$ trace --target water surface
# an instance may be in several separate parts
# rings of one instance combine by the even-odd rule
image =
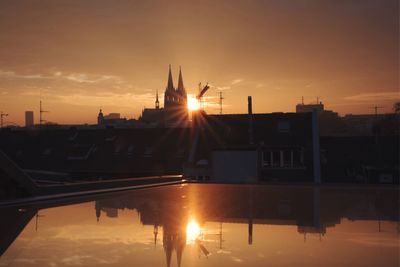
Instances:
[[[0,266],[214,266],[218,267],[229,266],[399,266],[399,191],[393,188],[322,188],[306,187],[187,184],[132,191],[121,194],[96,197],[93,202],[46,204],[40,206],[3,209],[0,224]]]

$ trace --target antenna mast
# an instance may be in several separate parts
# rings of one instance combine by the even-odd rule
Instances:
[[[224,98],[222,95],[223,93],[221,90],[219,93],[219,99],[220,111],[220,115],[222,115],[222,109],[223,107],[222,102]]]
[[[41,126],[43,122],[46,122],[46,120],[42,119],[42,114],[50,111],[46,111],[42,109],[42,101],[40,98],[40,103],[39,118],[39,125]]]
[[[377,121],[378,118],[378,109],[381,109],[385,107],[375,105],[374,107],[370,107],[370,108],[375,110],[375,117]]]

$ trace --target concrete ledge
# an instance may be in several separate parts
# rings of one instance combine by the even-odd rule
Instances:
[[[140,184],[119,186],[108,188],[95,189],[91,189],[88,186],[85,191],[81,188],[77,189],[78,185],[74,185],[68,188],[61,188],[61,192],[44,195],[37,196],[5,201],[0,201],[0,208],[10,207],[15,206],[25,206],[32,205],[44,202],[54,201],[61,200],[65,200],[70,198],[85,197],[93,196],[103,194],[120,192],[132,190],[143,189],[155,187],[170,185],[176,185],[181,184],[187,182],[180,176],[172,178],[172,176],[169,181],[162,182],[160,179],[156,179],[149,181],[149,179],[142,179]]]

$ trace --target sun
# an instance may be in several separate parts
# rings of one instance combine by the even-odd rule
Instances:
[[[192,95],[189,94],[188,96],[187,103],[189,111],[193,111],[201,109],[200,108],[200,104],[197,98]]]
[[[187,243],[191,243],[195,242],[198,237],[199,237],[200,233],[200,227],[198,223],[193,219],[190,219],[187,225],[186,229]]]

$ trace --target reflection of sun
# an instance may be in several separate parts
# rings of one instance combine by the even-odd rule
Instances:
[[[199,109],[200,108],[200,104],[198,100],[195,96],[189,94],[187,97],[188,97],[187,102],[188,107],[189,111],[194,111]]]
[[[199,237],[200,233],[200,227],[198,223],[193,219],[190,219],[187,225],[186,229],[187,243],[193,243]]]

